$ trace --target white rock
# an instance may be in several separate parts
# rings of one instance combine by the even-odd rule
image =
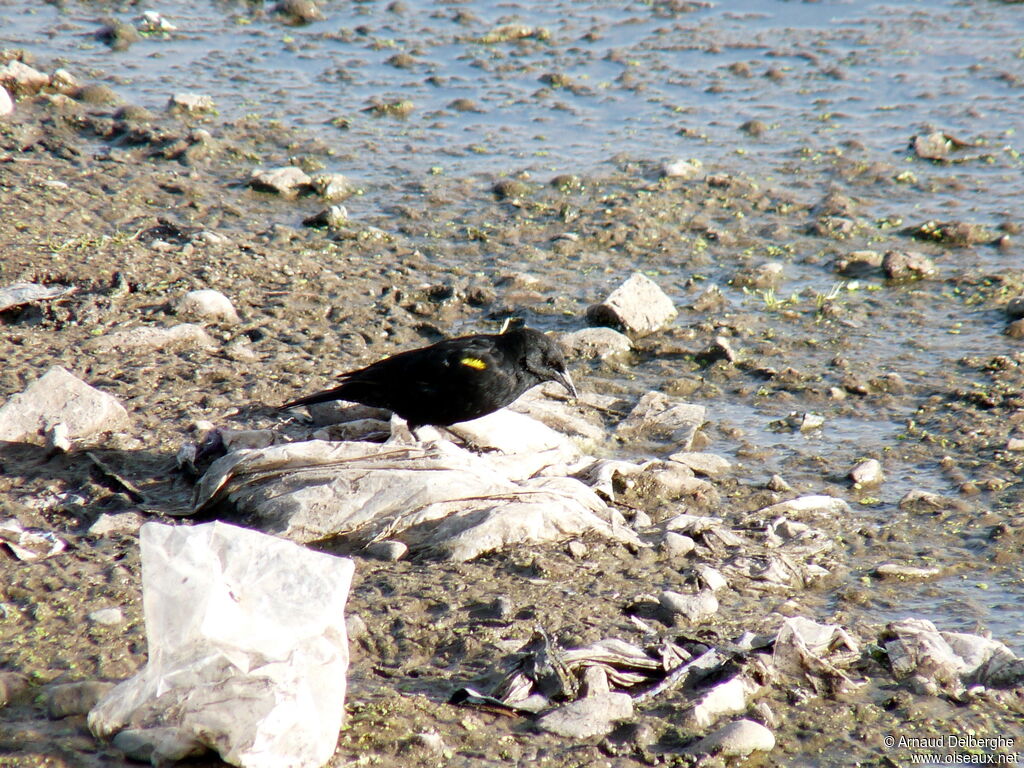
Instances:
[[[849,473],[850,479],[858,486],[863,487],[876,485],[882,482],[884,476],[880,462],[875,459],[869,459],[859,463],[852,468]]]
[[[707,728],[720,716],[738,714],[746,711],[748,704],[748,696],[750,683],[746,682],[742,676],[737,676],[716,685],[703,693],[695,702],[693,708],[686,716],[687,726],[694,729],[703,731]]]
[[[312,176],[310,183],[314,191],[323,199],[328,202],[335,202],[343,200],[353,195],[357,190],[350,180],[341,173],[318,173]]]
[[[178,300],[175,306],[177,313],[213,320],[221,320],[234,323],[239,321],[239,317],[230,299],[221,292],[211,289],[202,289],[188,292]]]
[[[633,718],[633,699],[626,693],[605,693],[586,697],[560,707],[539,717],[536,722],[537,726],[545,731],[568,738],[583,739],[604,735],[613,730],[615,723]]]
[[[4,66],[0,67],[0,85],[13,94],[34,94],[49,85],[50,81],[49,76],[18,60],[10,60]]]
[[[127,534],[136,533],[144,522],[141,514],[131,511],[114,514],[102,513],[88,530],[88,534],[94,536],[102,536],[114,533],[123,533]]]
[[[14,110],[14,106],[13,101],[5,86],[0,86],[0,116],[5,116],[11,114]]]
[[[729,724],[702,739],[688,750],[695,754],[715,754],[724,757],[744,757],[756,751],[770,751],[775,747],[776,741],[772,731],[759,723],[745,719],[740,719]]]
[[[888,563],[877,566],[874,570],[875,575],[881,578],[899,580],[926,580],[938,577],[942,574],[942,569],[937,567],[917,567]]]
[[[693,624],[699,624],[712,616],[718,611],[719,603],[713,592],[709,590],[703,590],[697,594],[687,595],[669,590],[664,590],[659,597],[659,603],[667,611],[674,616],[681,615]]]
[[[606,327],[596,327],[583,329],[562,335],[557,341],[568,358],[582,358],[586,359],[611,357],[615,355],[627,353],[631,350],[633,345],[628,336]]]
[[[286,196],[294,196],[312,183],[309,176],[299,168],[294,166],[286,166],[278,168],[254,170],[249,181],[249,186],[260,191],[271,192]]]
[[[170,108],[192,113],[212,111],[215,107],[215,103],[210,96],[191,93],[179,93],[173,95],[168,102]]]
[[[587,314],[589,319],[593,324],[618,326],[633,334],[641,336],[657,331],[672,321],[678,313],[672,301],[657,284],[642,274],[637,272],[611,293],[605,301],[590,307]]]
[[[662,542],[662,546],[664,550],[669,556],[674,558],[686,556],[697,546],[691,537],[672,531],[667,531],[664,535]]]
[[[184,729],[169,727],[156,727],[144,729],[127,729],[120,732],[113,738],[112,744],[132,760],[157,765],[169,764],[190,757],[202,755],[208,750]]]
[[[661,174],[663,177],[676,178],[687,180],[697,177],[703,171],[703,163],[698,159],[693,159],[687,160],[678,159],[664,163],[661,167]]]
[[[217,346],[216,342],[199,324],[183,323],[169,328],[144,326],[122,331],[118,331],[93,339],[85,345],[87,349],[102,352],[109,352],[115,350],[157,350],[181,347],[213,348]]]
[[[715,454],[699,452],[677,452],[669,456],[669,460],[686,465],[696,473],[712,478],[717,478],[731,470],[732,464],[725,458]]]
[[[758,510],[757,514],[773,517],[798,515],[802,513],[813,516],[818,515],[840,515],[848,513],[850,509],[849,504],[843,500],[835,497],[824,495],[809,495],[772,505]]]
[[[705,564],[699,564],[693,567],[698,577],[705,587],[713,592],[716,592],[729,586],[726,578],[720,571],[709,565]]]
[[[51,80],[51,86],[63,94],[71,95],[81,87],[81,85],[77,78],[64,68],[59,68],[52,73]]]
[[[112,607],[93,611],[88,614],[88,618],[95,623],[111,626],[120,624],[124,621],[124,617],[120,608]]]
[[[670,441],[686,450],[690,448],[697,431],[705,422],[706,410],[704,406],[680,402],[661,393],[652,391],[644,395],[626,418],[616,427],[616,435],[623,439],[641,438],[662,441]]]
[[[408,546],[400,541],[392,540],[385,540],[370,543],[364,549],[364,553],[368,556],[384,561],[396,561],[401,559],[408,553]]]
[[[54,366],[22,392],[13,396],[0,409],[0,441],[44,444],[43,433],[60,422],[68,428],[64,436],[72,441],[85,439],[103,432],[124,429],[130,424],[127,412],[117,399],[90,386],[61,367]]]

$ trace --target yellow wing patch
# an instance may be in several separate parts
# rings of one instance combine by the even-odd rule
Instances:
[[[460,364],[476,370],[484,370],[487,368],[487,364],[481,359],[474,357],[464,357],[459,360]]]

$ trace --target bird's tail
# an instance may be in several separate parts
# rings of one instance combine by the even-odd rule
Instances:
[[[342,384],[337,387],[293,400],[278,406],[278,410],[285,410],[295,407],[311,405],[335,400],[344,399],[344,394],[347,384]]]

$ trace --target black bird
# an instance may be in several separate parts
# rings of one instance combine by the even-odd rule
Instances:
[[[509,404],[530,388],[546,381],[559,381],[574,398],[577,392],[566,370],[562,352],[548,336],[531,328],[521,327],[499,334],[477,334],[444,340],[426,347],[402,352],[341,376],[342,383],[333,388],[285,403],[280,409],[337,400],[343,400],[389,409],[405,419],[412,430],[423,425],[447,426],[486,415]]]

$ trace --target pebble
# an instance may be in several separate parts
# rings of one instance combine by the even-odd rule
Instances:
[[[342,205],[332,205],[316,213],[303,219],[303,225],[312,228],[338,228],[343,226],[349,221],[348,211],[346,207]]]
[[[47,686],[44,692],[44,700],[48,716],[52,719],[58,719],[72,715],[87,714],[106,693],[115,687],[114,683],[98,681],[85,681]]]
[[[575,559],[579,560],[585,558],[589,552],[589,549],[586,544],[578,540],[573,540],[568,543],[566,548],[569,555]]]
[[[105,432],[126,428],[129,423],[128,413],[117,399],[88,385],[60,366],[54,366],[22,392],[11,397],[0,409],[0,441],[42,444],[44,439],[42,433],[53,425],[63,423],[67,428],[66,437],[70,440],[81,440]]]
[[[5,116],[11,114],[14,110],[14,104],[10,94],[4,86],[0,86],[0,116]]]
[[[763,725],[751,720],[741,719],[730,723],[702,739],[688,750],[695,754],[714,754],[724,757],[744,757],[756,751],[770,751],[775,747],[776,741],[772,732]]]
[[[1017,339],[1024,338],[1024,318],[1015,320],[1008,324],[1004,330],[1004,334],[1012,338]]]
[[[114,607],[92,611],[88,614],[88,618],[95,623],[111,626],[117,625],[123,623],[124,617],[120,608]]]
[[[258,191],[274,193],[288,197],[294,196],[311,185],[311,178],[299,168],[294,166],[286,166],[272,169],[258,169],[254,170],[248,183],[250,187]]]
[[[692,552],[696,546],[695,542],[691,537],[672,531],[667,531],[662,540],[662,548],[669,557],[676,558],[685,556]]]
[[[178,314],[213,320],[220,320],[233,323],[240,321],[236,310],[228,297],[216,290],[210,289],[200,289],[191,291],[182,296],[175,305],[175,309]]]
[[[0,70],[0,84],[12,95],[33,95],[50,84],[49,76],[18,60],[9,60]]]
[[[661,167],[660,172],[662,177],[689,180],[697,177],[703,170],[703,163],[698,159],[691,159],[687,160],[677,159],[664,163]]]
[[[108,334],[94,339],[86,344],[88,351],[109,352],[116,350],[160,350],[183,347],[215,348],[218,344],[199,324],[183,323],[167,328],[144,326]]]
[[[726,578],[720,571],[713,567],[706,564],[697,564],[694,568],[695,573],[704,586],[713,592],[716,592],[729,586]]]
[[[698,430],[704,424],[706,417],[706,410],[705,406],[684,403],[654,391],[644,394],[626,418],[616,427],[616,435],[625,440],[640,438],[670,442],[681,447],[684,451],[689,449]]]
[[[771,517],[784,516],[788,517],[794,514],[804,514],[810,516],[842,515],[850,512],[849,504],[843,500],[836,497],[824,495],[808,495],[762,508],[756,513],[760,516]]]
[[[726,681],[718,684],[701,694],[685,717],[687,727],[696,730],[705,730],[718,718],[723,715],[732,715],[742,713],[746,710],[748,705],[747,694],[747,686],[742,677],[736,676]]]
[[[715,454],[700,452],[679,452],[669,455],[669,460],[683,464],[690,468],[693,472],[711,478],[717,478],[730,471],[732,466],[728,459]]]
[[[87,531],[88,535],[97,536],[109,535],[113,533],[124,534],[137,533],[143,522],[143,517],[139,513],[130,511],[115,514],[103,513],[92,524]]]
[[[364,553],[369,557],[385,561],[397,561],[403,558],[408,552],[408,547],[402,542],[394,540],[379,541],[372,542],[364,548]]]
[[[1011,299],[1007,304],[1005,310],[1006,314],[1012,319],[1017,319],[1024,318],[1024,295]]]
[[[664,590],[659,597],[659,603],[672,617],[681,616],[693,624],[701,623],[715,614],[719,608],[719,602],[711,590],[703,590],[696,594],[683,594],[669,590]]]
[[[313,190],[326,202],[337,202],[348,198],[359,191],[356,187],[344,174],[323,172],[312,175],[310,182]]]
[[[633,717],[633,698],[627,694],[618,692],[593,695],[571,702],[541,716],[536,721],[537,726],[542,730],[567,738],[584,739],[607,734],[614,728],[616,723]]]
[[[29,690],[29,681],[27,677],[18,673],[7,671],[0,671],[0,707],[5,706],[13,701]]]
[[[357,614],[347,612],[345,619],[346,633],[350,644],[355,642],[368,634],[368,628],[362,617]]]
[[[671,322],[677,315],[677,311],[672,301],[657,284],[641,273],[635,272],[603,301],[590,307],[587,312],[588,320],[594,325],[609,325],[622,328],[627,332],[640,336],[649,334],[662,328]]]
[[[168,105],[171,110],[196,114],[194,113],[208,112],[214,110],[215,104],[213,100],[210,96],[185,92],[174,94],[170,99]]]
[[[880,578],[886,579],[905,580],[928,580],[942,575],[942,569],[937,567],[916,567],[887,563],[877,566],[874,570],[874,574]]]
[[[922,253],[912,252],[888,251],[885,255],[882,262],[882,268],[888,278],[895,280],[908,279],[926,278],[935,276],[939,271],[933,261]]]
[[[884,474],[880,462],[875,459],[869,459],[859,463],[852,468],[849,473],[850,480],[858,487],[864,487],[878,485],[884,480]]]
[[[583,329],[563,335],[557,340],[563,351],[568,357],[582,359],[606,358],[616,355],[627,353],[632,350],[633,346],[629,337],[611,328],[603,327],[596,327]]]

